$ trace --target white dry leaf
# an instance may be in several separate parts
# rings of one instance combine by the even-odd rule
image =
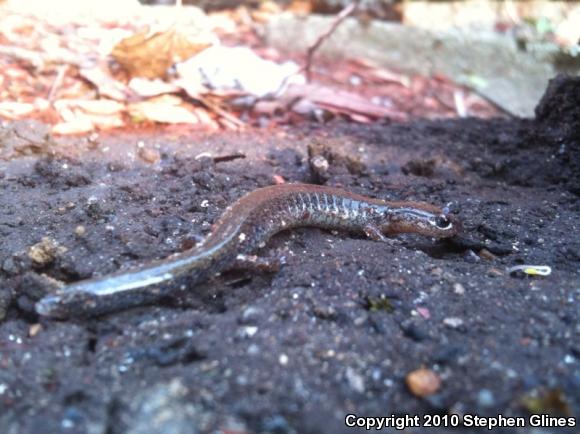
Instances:
[[[89,117],[85,116],[78,116],[67,121],[57,124],[52,127],[52,133],[58,135],[63,135],[80,134],[90,132],[94,130],[94,126],[92,122]]]
[[[57,134],[78,134],[93,131],[97,126],[101,129],[109,129],[123,126],[123,122],[122,115],[125,110],[125,105],[116,101],[106,99],[98,100],[73,100],[62,99],[55,102],[54,106],[60,116],[64,122],[56,125],[52,130]]]
[[[0,117],[8,119],[13,120],[19,119],[32,113],[35,109],[34,104],[28,103],[14,102],[10,102],[0,102]]]
[[[48,110],[51,106],[51,104],[47,99],[39,97],[36,97],[34,101],[34,106],[37,111],[41,111]]]
[[[195,124],[199,122],[198,117],[183,105],[181,98],[165,95],[147,101],[130,104],[128,108],[131,117],[137,120],[145,120],[162,123],[176,124],[180,123]]]
[[[288,85],[292,83],[306,83],[303,75],[298,73],[300,68],[293,62],[287,62],[280,64],[262,58],[247,47],[234,47],[212,46],[184,62],[177,64],[176,69],[180,79],[177,83],[191,95],[189,90],[196,89],[203,85],[209,90],[238,90],[257,97],[262,97],[280,92]]]
[[[95,127],[97,127],[101,130],[111,129],[114,128],[118,128],[124,126],[124,122],[120,114],[112,115],[86,114],[91,121]]]
[[[141,97],[146,98],[153,97],[165,94],[178,93],[181,89],[177,86],[159,79],[151,79],[136,77],[131,79],[128,85],[131,90]]]
[[[556,38],[562,43],[567,45],[571,47],[578,46],[578,41],[580,41],[580,7],[577,7],[571,11],[567,14],[565,19],[557,25],[555,32]]]
[[[172,84],[176,85],[181,89],[186,92],[186,94],[192,98],[197,99],[202,95],[208,92],[208,88],[199,80],[194,77],[189,77],[184,79],[179,79],[173,80]]]
[[[54,107],[64,121],[72,120],[77,117],[79,113],[81,114],[105,116],[116,116],[121,114],[125,109],[125,105],[116,101],[106,99],[96,100],[61,99],[54,102]]]
[[[100,96],[104,96],[119,101],[125,101],[130,94],[130,90],[121,82],[112,77],[107,68],[101,64],[93,66],[79,69],[79,74],[96,88]]]
[[[85,112],[89,114],[102,115],[113,115],[121,113],[125,110],[125,105],[116,101],[107,99],[101,99],[97,100],[77,100],[72,102],[73,106],[80,109]]]
[[[64,122],[74,121],[76,117],[75,110],[74,100],[64,99],[59,99],[52,104],[54,108],[60,117]]]

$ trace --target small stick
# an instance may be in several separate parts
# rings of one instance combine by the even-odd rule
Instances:
[[[274,96],[278,96],[285,90],[289,80],[293,77],[303,73],[306,73],[306,79],[309,83],[311,80],[311,69],[313,57],[316,51],[322,44],[338,27],[342,22],[356,10],[359,4],[360,0],[356,0],[344,8],[338,15],[327,32],[319,36],[315,42],[308,48],[306,61],[305,65],[295,72],[285,77],[276,91],[269,95]],[[261,100],[267,98],[263,97],[261,98],[257,98],[254,104]]]
[[[307,52],[306,63],[303,69],[305,72],[307,81],[311,81],[311,69],[313,57],[315,53],[319,48],[335,31],[342,22],[358,8],[360,0],[355,0],[339,12],[329,29],[318,37],[316,41],[308,48]]]
[[[47,97],[48,101],[52,104],[53,103],[57,93],[63,82],[67,71],[68,71],[68,65],[64,64],[66,65],[62,65],[58,68],[56,76],[53,82]]]
[[[215,163],[227,162],[232,161],[238,159],[245,159],[246,155],[240,152],[238,152],[233,154],[213,157],[214,164]]]
[[[200,96],[197,96],[195,99],[200,102],[208,109],[212,111],[229,122],[233,124],[237,128],[241,128],[245,127],[245,123],[239,119],[235,116],[229,113],[225,110],[221,108],[216,104],[207,99]]]

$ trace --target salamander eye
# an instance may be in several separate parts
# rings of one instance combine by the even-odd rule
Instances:
[[[449,229],[452,227],[452,223],[450,219],[446,216],[444,215],[440,215],[435,218],[435,225],[440,229]]]

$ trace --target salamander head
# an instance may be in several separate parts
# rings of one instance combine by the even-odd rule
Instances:
[[[394,234],[399,233],[416,233],[422,235],[440,238],[446,238],[454,236],[458,233],[461,227],[460,222],[453,216],[449,215],[449,211],[447,208],[441,209],[428,204],[418,203],[408,203],[404,206],[398,207],[392,207],[387,211],[388,217],[388,223],[386,223],[385,232]]]

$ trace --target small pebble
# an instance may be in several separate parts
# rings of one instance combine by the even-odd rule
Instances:
[[[36,336],[42,329],[42,325],[38,323],[34,324],[32,324],[29,328],[29,336],[32,337]]]
[[[86,229],[84,226],[80,225],[75,228],[74,232],[76,236],[81,237],[85,235],[86,233]]]
[[[311,158],[310,162],[313,168],[318,172],[323,173],[327,172],[329,167],[329,163],[327,159],[320,155],[318,155]]]
[[[569,364],[573,364],[575,361],[575,357],[569,354],[567,354],[564,358],[564,363]]]
[[[276,175],[278,174],[272,176],[272,177],[275,184],[278,185],[286,183],[285,179],[280,175]]]
[[[468,250],[464,256],[464,258],[467,262],[472,263],[477,263],[481,261],[481,259],[472,249]]]
[[[486,389],[483,389],[479,391],[477,399],[478,404],[483,407],[490,407],[494,405],[495,401],[493,394],[490,390]]]
[[[501,270],[496,268],[492,268],[488,270],[487,275],[490,277],[499,277],[504,275],[504,272]]]
[[[451,328],[457,328],[463,325],[464,321],[460,318],[456,317],[448,317],[443,320],[443,324]]]
[[[400,326],[404,334],[411,339],[415,341],[420,342],[429,339],[429,335],[428,330],[426,327],[411,320],[406,320],[401,323]]]
[[[252,337],[257,333],[258,329],[258,327],[254,326],[246,326],[242,328],[242,333],[243,337],[248,337],[248,338]]]
[[[406,383],[409,389],[415,396],[423,398],[434,394],[441,388],[441,379],[434,371],[425,368],[421,368],[409,373],[406,377]]]
[[[247,352],[248,355],[257,355],[260,353],[260,349],[258,345],[254,344],[253,344],[248,347]]]
[[[289,359],[287,355],[285,354],[281,354],[279,357],[279,362],[282,366],[286,366],[288,363]]]
[[[479,251],[479,257],[483,258],[482,259],[491,261],[497,259],[497,257],[487,249],[484,248]]]
[[[465,293],[465,287],[460,283],[456,283],[453,285],[454,293],[460,295],[466,294]]]
[[[434,267],[430,272],[433,276],[440,277],[442,276],[443,272],[443,270],[439,267]]]
[[[430,319],[431,315],[429,309],[424,307],[417,307],[416,309],[420,316],[424,318],[425,319]]]
[[[3,262],[2,266],[2,270],[9,274],[17,274],[19,269],[14,259],[15,258],[9,257]]]
[[[353,369],[349,366],[346,371],[346,378],[349,384],[352,389],[359,393],[364,393],[366,389],[365,386],[363,377]]]
[[[241,324],[255,324],[263,313],[260,309],[251,306],[244,309],[238,321]]]
[[[148,163],[153,164],[159,161],[160,159],[160,154],[158,150],[150,148],[144,147],[139,149],[138,153],[141,159]]]
[[[87,139],[87,140],[90,144],[94,146],[99,144],[99,140],[100,138],[98,133],[96,132],[92,132],[94,133],[91,133]]]

